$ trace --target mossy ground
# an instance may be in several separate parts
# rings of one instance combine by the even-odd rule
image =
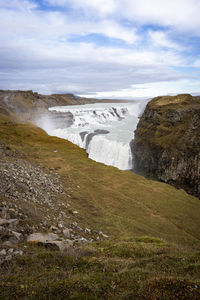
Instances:
[[[62,253],[39,248],[35,245],[29,245],[26,251],[26,255],[18,258],[12,263],[4,263],[3,268],[5,274],[1,277],[0,288],[1,299],[102,299],[199,299],[200,295],[200,283],[199,278],[200,254],[198,253],[191,255],[176,252],[172,247],[157,239],[149,238],[145,238],[126,240],[122,241],[114,240],[95,243],[89,245],[80,251],[76,250],[66,253]]]
[[[49,136],[43,131],[30,124],[21,124],[11,121],[8,117],[2,116],[0,123],[0,139],[13,149],[17,150],[23,158],[33,163],[42,165],[47,170],[53,167],[60,176],[63,183],[68,190],[74,207],[79,213],[76,218],[78,223],[82,226],[101,230],[111,238],[107,241],[89,244],[77,254],[78,249],[73,253],[60,253],[39,248],[35,245],[29,245],[24,256],[11,263],[5,263],[1,271],[0,294],[0,299],[141,299],[200,299],[199,286],[200,262],[199,257],[200,235],[200,220],[199,216],[200,208],[200,203],[198,199],[189,195],[182,190],[178,190],[168,185],[154,181],[148,180],[129,171],[120,171],[113,167],[105,166],[88,159],[85,151],[64,140]]]

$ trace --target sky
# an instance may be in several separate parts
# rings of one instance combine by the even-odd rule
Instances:
[[[150,98],[154,96],[183,93],[200,94],[200,0],[45,0],[0,0],[0,89],[31,90],[44,94],[59,93],[73,93],[80,96],[102,98],[132,99],[141,98]]]

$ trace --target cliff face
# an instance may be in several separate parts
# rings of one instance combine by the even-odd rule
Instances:
[[[182,95],[158,97],[149,102],[138,124],[135,134],[135,138],[131,143],[134,161],[134,171],[143,175],[150,176],[183,189],[192,194],[200,197],[200,97],[193,97],[187,94]]]

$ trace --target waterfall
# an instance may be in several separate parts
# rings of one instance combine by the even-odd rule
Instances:
[[[144,106],[141,102],[135,102],[131,103],[101,103],[71,106],[63,106],[51,107],[49,111],[54,112],[58,112],[63,114],[70,113],[73,117],[72,125],[68,127],[46,130],[48,134],[66,139],[82,148],[86,149],[89,158],[107,165],[114,166],[122,170],[128,170],[133,168],[132,163],[132,155],[130,147],[130,141],[133,139],[135,130],[138,122],[140,113]]]

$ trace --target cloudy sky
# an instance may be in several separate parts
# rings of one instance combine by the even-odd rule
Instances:
[[[70,92],[80,95],[103,98],[125,98],[150,97],[160,95],[187,92],[200,95],[200,0],[45,0],[0,0],[0,89],[31,89],[45,94]]]

